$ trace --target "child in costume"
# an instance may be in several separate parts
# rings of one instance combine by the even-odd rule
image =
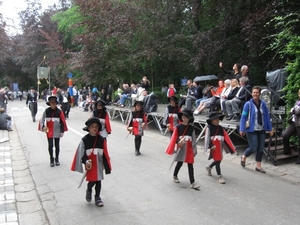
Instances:
[[[170,131],[171,136],[172,136],[175,126],[179,124],[178,117],[178,113],[182,111],[181,110],[178,106],[178,100],[176,96],[172,96],[168,98],[168,100],[170,104],[166,107],[164,115],[163,124],[164,125],[166,125],[168,130]]]
[[[201,186],[195,183],[194,174],[194,167],[193,169],[194,158],[197,153],[197,149],[195,133],[194,127],[190,124],[194,121],[193,114],[190,110],[183,109],[183,111],[178,113],[178,118],[182,123],[176,126],[173,133],[169,144],[166,150],[166,154],[173,155],[175,146],[177,143],[177,150],[176,155],[174,159],[177,163],[173,173],[173,179],[175,183],[180,183],[177,174],[185,161],[188,165],[188,169],[190,184],[192,189],[199,190]]]
[[[111,128],[109,116],[106,110],[105,104],[106,105],[105,101],[101,100],[97,100],[95,104],[95,109],[92,113],[92,117],[96,117],[100,119],[99,120],[102,126],[102,128],[100,132],[100,135],[105,138],[107,138],[109,133],[110,135],[111,133]]]
[[[144,127],[147,125],[147,120],[145,112],[143,110],[143,102],[139,101],[136,101],[134,104],[134,108],[130,115],[129,120],[127,127],[128,132],[135,136],[134,143],[135,141],[135,155],[137,156],[141,155],[140,151],[140,147],[141,145]]]
[[[77,149],[72,163],[71,170],[83,173],[83,169],[82,164],[86,165],[85,166],[86,174],[86,180],[88,181],[86,193],[86,201],[91,203],[92,197],[92,189],[95,185],[95,205],[101,208],[104,204],[100,196],[101,188],[101,182],[104,178],[103,171],[104,169],[106,174],[111,174],[111,169],[110,158],[108,153],[106,139],[99,135],[102,125],[97,117],[90,117],[85,123],[86,127],[82,130],[90,132],[82,138]]]
[[[206,153],[209,149],[210,151],[208,160],[213,159],[214,161],[208,166],[206,166],[206,171],[208,176],[212,176],[211,171],[211,169],[215,166],[216,166],[216,170],[218,177],[218,182],[225,185],[225,181],[221,173],[221,171],[220,164],[223,158],[223,148],[227,154],[228,153],[230,152],[232,154],[236,152],[235,147],[232,142],[228,134],[227,133],[219,123],[220,120],[223,120],[224,116],[220,113],[216,112],[211,112],[209,116],[209,119],[207,119],[207,123],[208,125],[205,132],[205,137],[204,150]]]
[[[51,107],[46,108],[39,123],[38,130],[45,132],[47,136],[48,144],[48,150],[50,157],[50,167],[54,167],[53,145],[53,141],[54,141],[55,147],[55,165],[58,166],[60,165],[59,157],[60,149],[60,138],[63,137],[65,131],[69,131],[68,130],[63,111],[61,110],[57,107],[58,101],[56,96],[50,96],[47,103],[45,103]]]

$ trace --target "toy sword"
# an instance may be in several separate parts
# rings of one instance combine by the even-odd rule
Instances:
[[[176,152],[173,160],[170,166],[169,170],[171,170],[172,167],[174,163],[175,162],[178,155],[182,147],[178,148]],[[179,143],[181,147],[185,142],[185,137],[182,137],[179,142]]]
[[[86,176],[87,172],[87,170],[84,171],[86,172],[84,172],[79,185],[78,188],[80,188]]]
[[[174,159],[173,159],[169,169],[170,171],[174,163],[175,162],[178,155],[181,149],[182,148],[178,148],[176,153],[175,154]]]

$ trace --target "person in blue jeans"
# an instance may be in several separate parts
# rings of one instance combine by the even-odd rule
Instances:
[[[137,90],[135,84],[131,84],[131,86],[125,89],[124,93],[121,95],[120,102],[119,100],[120,105],[119,107],[123,108],[125,104],[125,102],[127,99],[131,99],[131,96],[132,94],[135,95],[137,94]]]
[[[262,169],[261,164],[263,153],[264,146],[265,142],[265,132],[268,131],[270,132],[270,136],[273,136],[274,132],[272,126],[268,109],[264,101],[260,100],[261,88],[258,86],[254,86],[252,89],[252,99],[245,103],[244,105],[240,122],[240,135],[244,136],[246,134],[248,141],[249,146],[244,152],[241,158],[241,166],[245,168],[246,162],[246,158],[255,152],[256,152],[256,165],[255,169],[257,172],[266,173],[266,171]],[[246,124],[250,125],[246,127]]]

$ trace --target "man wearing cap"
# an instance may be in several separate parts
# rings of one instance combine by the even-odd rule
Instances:
[[[29,106],[29,110],[31,111],[31,114],[33,122],[37,121],[36,120],[37,108],[37,97],[38,97],[36,92],[32,86],[31,85],[30,90],[27,95],[26,106],[26,107]]]
[[[60,149],[60,138],[64,136],[64,132],[68,130],[64,115],[64,113],[57,106],[58,102],[56,96],[50,96],[47,103],[46,104],[50,106],[44,112],[41,120],[40,121],[38,129],[41,131],[45,132],[47,137],[48,143],[48,150],[50,157],[50,167],[54,167],[53,143],[54,140],[55,148],[55,165],[58,166],[60,165],[59,157]]]

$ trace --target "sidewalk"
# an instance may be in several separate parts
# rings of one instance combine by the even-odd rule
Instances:
[[[11,154],[9,139],[9,135],[8,131],[0,130],[0,193],[1,191],[0,198],[0,224],[15,225],[19,224],[18,222],[18,218],[16,206],[15,189],[13,177]]]
[[[0,225],[21,225],[36,224],[40,225],[49,223],[44,212],[41,201],[37,193],[34,181],[32,179],[31,173],[20,141],[18,132],[14,126],[12,132],[0,130],[0,189],[1,193],[0,208]]]

